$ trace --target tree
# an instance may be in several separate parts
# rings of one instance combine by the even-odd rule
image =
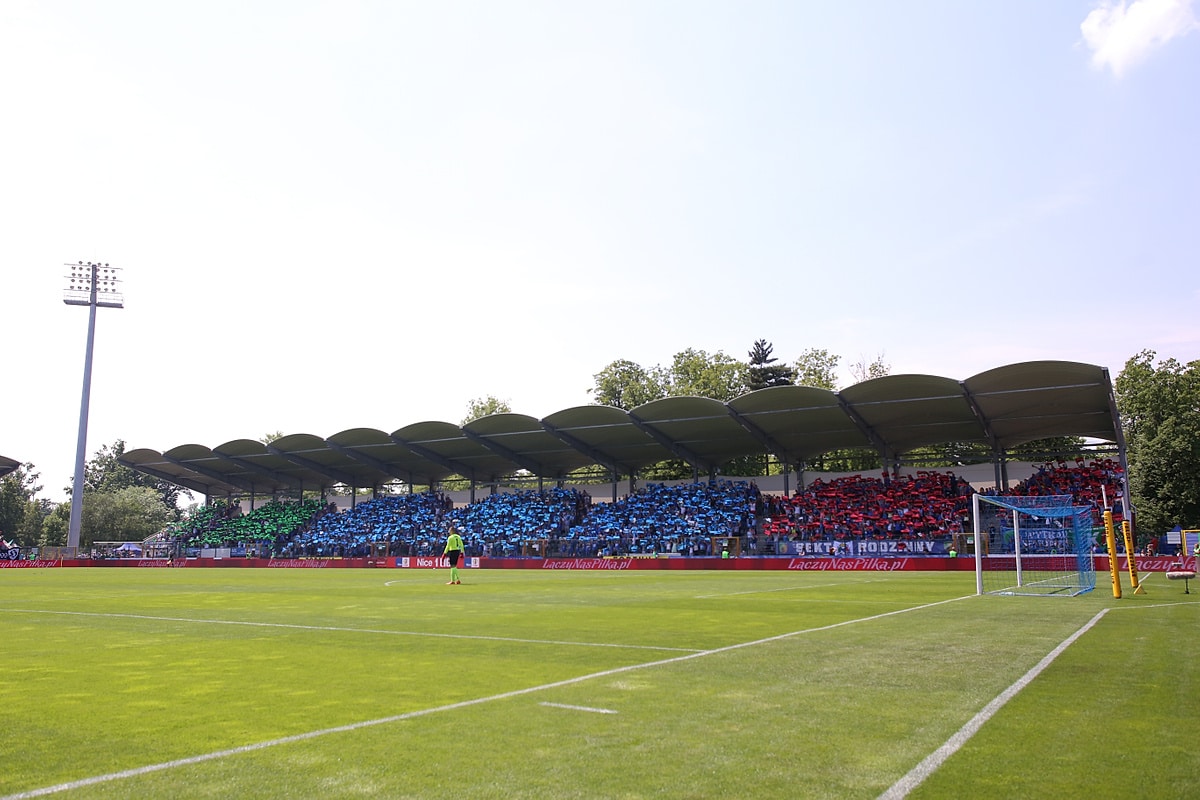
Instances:
[[[25,526],[27,509],[34,497],[43,487],[37,483],[40,474],[33,471],[34,467],[32,463],[27,463],[20,466],[0,479],[0,533],[11,542],[24,546],[35,545],[36,541],[27,539]]]
[[[826,389],[832,391],[836,390],[837,382],[836,376],[840,356],[831,354],[828,350],[811,348],[804,351],[794,364],[795,383],[798,385]]]
[[[824,453],[810,462],[815,469],[839,472],[865,471],[881,469],[884,465],[881,454],[872,449],[845,449]],[[800,382],[806,385],[813,385],[835,391],[835,369],[841,358],[823,350],[807,350],[797,363],[797,371],[801,376]],[[868,363],[862,358],[850,367],[852,378],[857,382],[889,374],[890,368],[879,354],[874,362]]]
[[[589,392],[598,404],[629,410],[645,403],[671,396],[697,396],[727,401],[747,392],[747,365],[719,351],[715,354],[690,348],[676,354],[669,369],[658,366],[648,369],[628,360],[615,360],[594,376],[596,384]],[[690,477],[693,469],[682,461],[670,460],[647,467],[641,474],[651,480],[664,480]]]
[[[191,498],[191,493],[175,484],[145,474],[121,464],[118,459],[125,451],[125,442],[119,438],[111,446],[103,445],[85,466],[84,486],[85,500],[90,492],[105,493],[132,487],[143,487],[152,489],[159,495],[164,506],[174,514],[178,516],[178,501],[182,493]],[[69,486],[66,491],[71,494]]]
[[[470,401],[466,416],[460,424],[464,425],[489,415],[501,413],[512,413],[511,404],[506,400],[501,400],[489,395],[483,398],[476,398]]]
[[[661,368],[656,367],[648,370],[634,362],[627,360],[615,360],[594,376],[595,386],[588,391],[593,397],[596,404],[610,406],[625,410],[629,410],[639,405],[667,396],[667,379]]]
[[[1127,447],[1130,493],[1139,528],[1145,535],[1155,535],[1178,524],[1186,528],[1200,527],[1200,359],[1184,365],[1172,358],[1153,364],[1156,354],[1153,350],[1144,350],[1127,361],[1114,386]]]
[[[748,352],[749,360],[749,367],[746,380],[748,391],[777,386],[792,385],[792,381],[795,374],[794,370],[784,365],[772,366],[778,359],[772,356],[773,346],[763,339],[754,342],[752,349]]]
[[[1064,458],[1078,454],[1084,449],[1085,440],[1080,437],[1070,436],[1063,436],[1034,440],[1017,445],[1008,450],[1008,456],[1014,460],[1035,462],[1051,460],[1057,458]]]
[[[63,546],[67,545],[71,510],[70,503],[60,503],[42,520],[41,535],[37,542],[38,546]]]
[[[712,355],[705,351],[690,348],[676,354],[668,371],[668,396],[693,396],[704,397],[726,402],[748,391],[748,366],[719,351]]]
[[[141,541],[161,531],[173,517],[156,491],[150,487],[138,486],[128,486],[112,491],[86,493],[84,497],[80,546],[85,547],[99,541]]]
[[[37,545],[42,543],[45,520],[51,515],[58,505],[50,500],[33,498],[27,501],[25,505],[24,519],[16,531],[18,541],[24,545]]]
[[[284,434],[281,430],[277,430],[274,432],[269,432],[260,437],[258,441],[266,445],[268,445],[279,439],[283,438]]]
[[[850,367],[851,376],[856,383],[889,375],[892,367],[884,360],[884,354],[880,353],[873,361],[868,363],[863,355]]]

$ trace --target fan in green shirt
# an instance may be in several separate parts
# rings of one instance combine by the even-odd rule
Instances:
[[[451,585],[462,584],[458,572],[458,564],[463,554],[464,546],[463,540],[455,528],[451,526],[443,554],[449,560],[451,572],[451,580],[447,582],[447,585]]]

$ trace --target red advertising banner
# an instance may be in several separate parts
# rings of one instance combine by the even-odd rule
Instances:
[[[914,570],[940,571],[966,568],[955,561],[967,562],[964,559],[953,560],[946,558],[804,558],[769,557],[765,558],[691,558],[677,557],[649,558],[616,557],[608,558],[524,559],[520,558],[480,559],[483,568],[612,571],[635,570],[714,570],[853,571],[891,571]]]
[[[975,571],[975,559],[969,555],[956,558],[940,557],[764,557],[742,558],[684,557],[538,558],[466,558],[459,568],[616,571],[633,570],[746,570],[820,572],[856,571]],[[195,568],[271,568],[280,569],[377,568],[450,569],[448,561],[442,556],[418,556],[414,557],[328,559],[311,558],[287,559],[242,558],[59,560],[22,560],[0,559],[0,569],[70,567]],[[1189,557],[1182,561],[1177,557],[1142,557],[1136,561],[1140,573],[1164,572],[1195,567],[1195,558]],[[1110,571],[1108,557],[1099,555],[1094,558],[1097,573]],[[1117,561],[1122,575],[1128,572],[1128,559],[1122,555]]]

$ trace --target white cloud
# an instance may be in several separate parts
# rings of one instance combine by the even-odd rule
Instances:
[[[1200,29],[1200,24],[1192,11],[1193,0],[1136,0],[1132,2],[1104,0],[1100,6],[1091,11],[1081,25],[1083,37],[1092,54],[1092,64],[1101,69],[1108,67],[1118,77],[1147,56],[1150,51],[1175,38]]]

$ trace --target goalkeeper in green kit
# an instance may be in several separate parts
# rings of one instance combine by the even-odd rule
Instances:
[[[451,580],[447,582],[447,585],[452,585],[461,584],[458,571],[458,564],[463,554],[464,546],[463,539],[458,533],[455,527],[451,526],[443,554],[448,560],[450,564],[450,568]]]

